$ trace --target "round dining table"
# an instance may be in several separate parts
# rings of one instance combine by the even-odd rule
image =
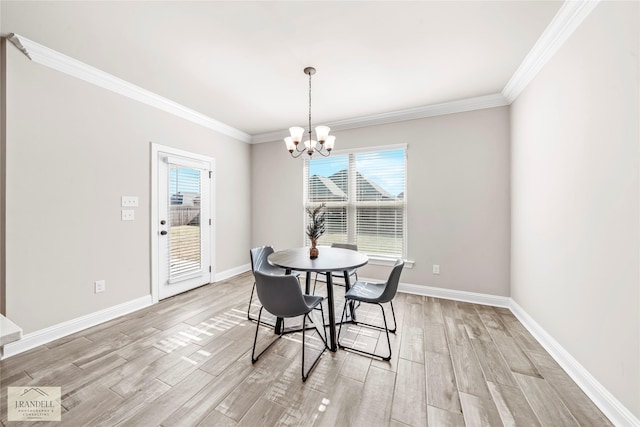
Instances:
[[[348,271],[368,264],[368,257],[361,253],[348,249],[328,247],[318,247],[319,253],[317,258],[311,259],[309,255],[310,247],[301,247],[274,252],[268,257],[268,261],[271,265],[285,269],[287,274],[291,274],[293,270],[306,272],[305,293],[310,294],[311,272],[323,273],[326,275],[329,322],[329,333],[330,337],[328,345],[329,349],[334,352],[337,350],[336,327],[332,272],[342,271],[345,279],[345,292],[349,290],[350,284]]]

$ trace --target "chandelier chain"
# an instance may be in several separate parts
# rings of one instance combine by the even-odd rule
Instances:
[[[308,130],[309,135],[309,139],[310,141],[312,136],[311,119],[311,98],[312,94],[311,87],[311,78],[312,74],[310,71],[309,76],[309,115],[308,119],[309,125],[309,132]]]

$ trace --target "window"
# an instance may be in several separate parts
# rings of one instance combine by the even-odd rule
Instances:
[[[169,163],[169,190],[170,200],[168,216],[170,220],[169,227],[170,232],[169,247],[169,280],[201,270],[201,231],[200,227],[201,205],[201,171],[199,170]]]
[[[375,256],[386,257],[406,257],[406,146],[393,146],[374,150],[343,152],[324,158],[313,158],[305,161],[304,174],[304,207],[315,206],[321,203],[326,203],[326,232],[319,240],[318,244],[327,245],[334,243],[357,243],[359,251]],[[310,243],[305,236],[306,244]]]

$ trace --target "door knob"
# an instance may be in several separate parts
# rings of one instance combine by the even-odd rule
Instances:
[[[161,220],[160,223],[161,225],[165,225],[166,223],[166,221],[165,220]]]
[[[167,234],[167,231],[165,230],[163,230],[159,233],[164,236],[165,235]]]

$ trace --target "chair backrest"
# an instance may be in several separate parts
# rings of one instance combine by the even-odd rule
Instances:
[[[404,265],[404,261],[402,259],[398,259],[394,264],[393,268],[386,283],[386,286],[384,291],[380,297],[378,302],[383,303],[391,301],[395,296],[399,283],[400,276]]]
[[[298,281],[296,277],[291,275],[278,275],[266,274],[260,271],[255,271],[254,274],[256,281],[256,288],[259,300],[265,309],[275,316],[285,318],[299,316],[309,312],[309,308],[305,301]]]
[[[268,263],[267,259],[270,254],[274,253],[274,250],[272,246],[264,246],[260,247],[257,247],[250,250],[252,272],[260,271],[272,274],[282,274],[285,272],[281,269],[273,266]]]
[[[357,244],[347,243],[333,243],[332,242],[331,247],[338,248],[348,249],[350,250],[357,251]]]

